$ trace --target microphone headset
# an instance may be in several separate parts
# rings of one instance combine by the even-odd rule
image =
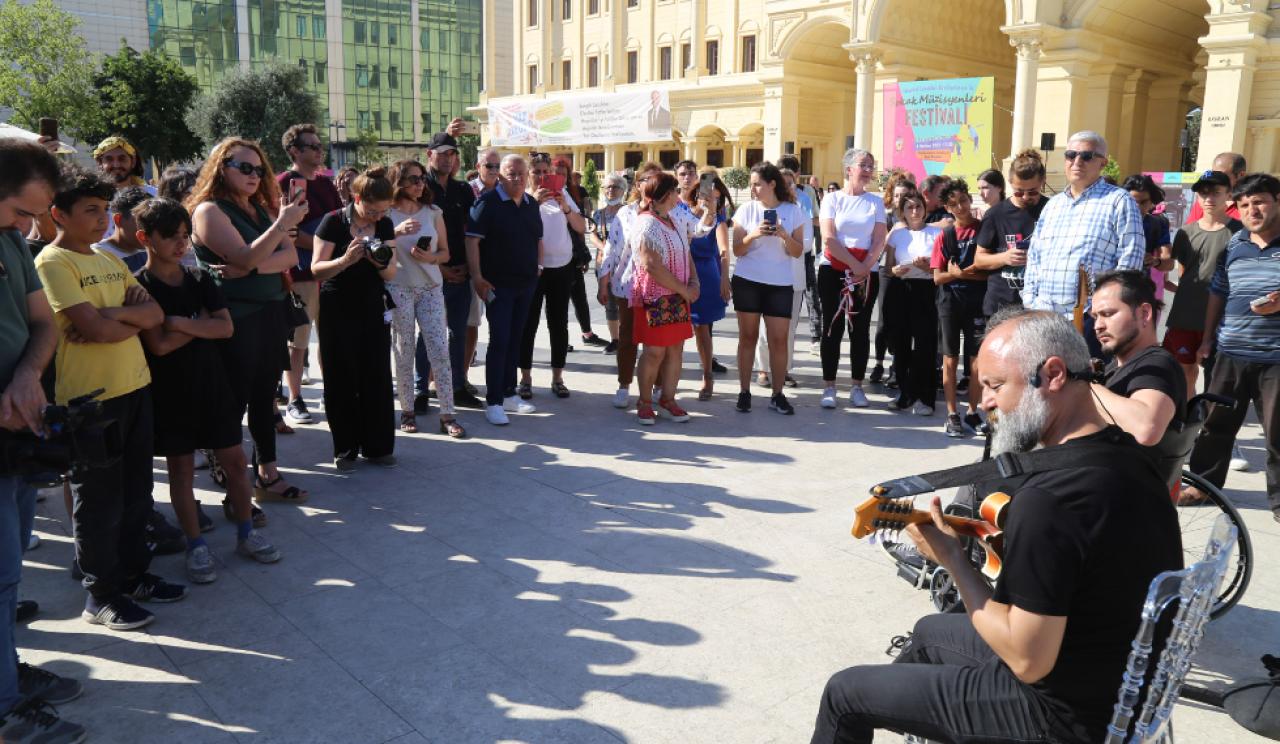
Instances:
[[[1037,365],[1034,372],[1028,376],[1028,383],[1034,388],[1038,388],[1042,385],[1041,370],[1048,359],[1045,359]],[[1086,372],[1080,372],[1067,370],[1067,375],[1068,379],[1090,382],[1096,381],[1096,375],[1092,371]]]

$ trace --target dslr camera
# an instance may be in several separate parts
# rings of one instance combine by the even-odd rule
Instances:
[[[361,239],[362,244],[377,264],[383,267],[388,266],[394,254],[394,249],[391,243],[385,242],[378,238],[370,236],[367,236]]]
[[[48,405],[43,412],[45,434],[41,436],[29,431],[14,432],[0,429],[0,474],[21,476],[28,484],[38,487],[51,487],[61,483],[65,474],[75,474],[85,469],[105,467],[118,459],[123,451],[118,421],[104,417],[101,402],[94,400],[103,390],[96,391],[72,400],[65,406]]]

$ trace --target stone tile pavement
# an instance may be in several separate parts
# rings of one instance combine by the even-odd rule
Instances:
[[[544,344],[534,374],[539,411],[499,430],[472,411],[460,415],[472,437],[459,443],[432,433],[398,437],[398,469],[363,468],[344,478],[331,465],[318,383],[306,393],[319,422],[279,441],[290,478],[313,494],[303,507],[268,505],[269,534],[286,555],[276,566],[253,565],[233,555],[234,531],[216,508],[222,496],[202,471],[196,487],[217,527],[208,537],[222,561],[218,582],[192,589],[186,602],[155,607],[158,620],[145,632],[114,634],[79,620],[83,596],[68,575],[72,548],[59,494],[41,504],[37,528],[45,543],[27,556],[21,596],[40,600],[42,615],[18,634],[23,659],[86,680],[86,694],[60,712],[90,727],[93,742],[562,743],[807,742],[822,685],[832,672],[856,663],[883,663],[887,641],[932,609],[927,596],[899,580],[881,550],[849,537],[852,509],[876,480],[974,460],[980,453],[978,442],[949,440],[941,433],[942,417],[918,418],[885,412],[886,395],[873,393],[871,410],[820,410],[818,361],[799,344],[795,417],[766,411],[762,388],[749,416],[732,410],[736,383],[723,376],[710,403],[684,396],[693,421],[645,428],[611,406],[613,358],[591,349],[571,353],[566,379],[574,394],[564,402],[551,396]],[[1258,571],[1242,604],[1210,627],[1194,676],[1212,685],[1259,673],[1261,653],[1276,653],[1280,629],[1280,529],[1265,508],[1261,431],[1251,423],[1242,438],[1253,472],[1231,474],[1227,485],[1253,533]],[[1174,717],[1180,741],[1261,742],[1218,711],[1184,701]],[[716,352],[733,368],[732,317],[717,329]],[[181,557],[157,558],[155,571],[181,578]],[[683,389],[696,390],[696,357],[689,345]],[[164,474],[157,472],[156,500],[168,510]]]

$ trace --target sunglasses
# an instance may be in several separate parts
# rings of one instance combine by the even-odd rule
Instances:
[[[1080,162],[1087,163],[1091,162],[1095,157],[1099,158],[1106,157],[1100,153],[1093,151],[1084,151],[1068,150],[1064,152],[1064,156],[1067,161],[1073,161],[1078,159]]]
[[[1012,196],[1019,198],[1023,198],[1031,196],[1038,196],[1042,194],[1041,189],[1036,189],[1032,190],[1013,190],[1010,192]]]
[[[259,178],[265,178],[267,172],[265,167],[261,165],[256,165],[243,161],[237,161],[233,159],[228,159],[224,161],[224,167],[233,168],[245,176],[255,175]]]
[[[318,152],[321,151],[322,147],[320,143],[309,143],[299,142],[295,144],[295,149],[302,150],[310,149]]]
[[[498,164],[485,163],[483,166],[484,169],[493,171],[501,169],[499,164]]]
[[[408,185],[420,185],[426,182],[426,180],[423,176],[417,175],[410,175],[402,178],[401,182]]]

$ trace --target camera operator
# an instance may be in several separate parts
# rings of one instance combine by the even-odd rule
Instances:
[[[379,166],[358,175],[352,185],[353,203],[324,217],[317,230],[312,270],[320,283],[320,307],[326,321],[319,326],[320,356],[324,372],[324,406],[333,441],[335,467],[342,473],[354,470],[359,455],[383,467],[394,466],[394,402],[390,362],[390,306],[384,284],[397,273],[394,258],[395,227],[388,216],[396,192],[384,169]]]
[[[16,431],[43,433],[42,411],[47,401],[40,380],[57,344],[53,316],[27,244],[16,225],[47,213],[60,177],[56,159],[41,145],[14,139],[0,139],[0,430],[0,443],[11,438]],[[74,741],[85,734],[82,726],[54,718],[41,718],[43,701],[63,703],[81,694],[81,684],[17,662],[13,621],[24,546],[28,544],[34,520],[36,487],[0,460],[0,619],[0,713],[0,741],[20,740],[21,732],[46,736],[48,741]]]

